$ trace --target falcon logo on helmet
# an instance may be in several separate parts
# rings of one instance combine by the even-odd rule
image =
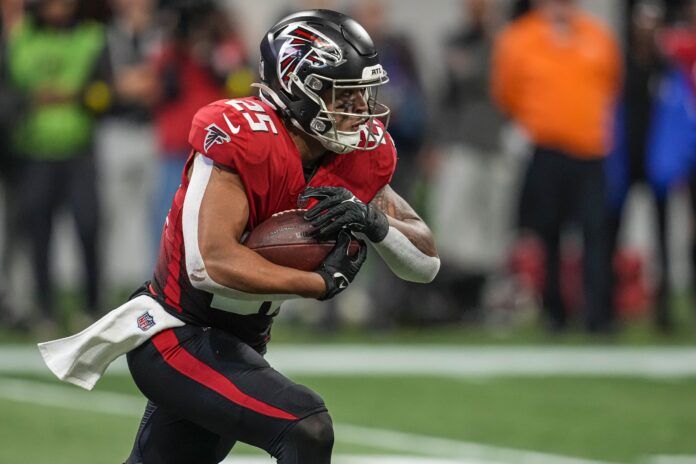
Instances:
[[[375,149],[383,143],[390,112],[389,108],[377,99],[378,89],[389,81],[386,71],[381,66],[376,48],[367,31],[353,19],[338,12],[326,10],[309,10],[296,13],[282,19],[269,29],[260,45],[261,57],[260,69],[261,82],[252,85],[259,89],[261,99],[275,108],[284,119],[308,135],[320,141],[325,148],[336,153],[346,153],[357,150],[364,151]]]
[[[313,68],[322,68],[326,66],[337,66],[346,61],[339,47],[327,37],[303,23],[296,23],[287,27],[279,36],[288,38],[282,46],[279,53],[277,71],[281,84],[286,91],[290,92],[290,73],[294,73],[298,67],[306,62]]]

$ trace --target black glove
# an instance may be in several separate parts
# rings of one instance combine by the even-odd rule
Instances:
[[[332,298],[345,289],[354,279],[366,259],[367,253],[367,247],[365,243],[359,240],[359,250],[355,258],[348,255],[349,248],[352,238],[350,234],[346,232],[340,232],[336,241],[336,245],[316,271],[324,279],[326,286],[326,292],[319,300],[327,300]]]
[[[386,215],[376,208],[365,204],[358,199],[348,190],[342,187],[308,187],[300,197],[300,202],[313,198],[321,200],[305,214],[305,218],[311,222],[320,237],[331,237],[341,230],[346,228],[356,232],[363,232],[374,244],[382,241],[388,233],[389,225]]]

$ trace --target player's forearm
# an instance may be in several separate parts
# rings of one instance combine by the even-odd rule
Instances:
[[[372,245],[395,275],[404,280],[413,282],[424,283],[432,282],[439,271],[440,262],[435,245],[433,236],[429,228],[408,203],[387,186],[375,196],[371,204],[384,213],[389,224],[389,229],[385,237]]]
[[[297,295],[310,298],[317,298],[322,296],[325,291],[324,280],[315,272],[306,272],[273,264],[253,251],[239,245],[226,250],[221,250],[205,255],[205,267],[210,280],[220,287],[230,289],[230,293],[241,292],[249,294],[268,295]],[[221,288],[217,288],[215,293],[225,293]]]
[[[407,281],[419,283],[428,283],[433,281],[440,269],[440,261],[430,231],[424,223],[419,224],[408,221],[398,220],[388,217],[390,224],[389,230],[383,241],[371,244],[383,260],[396,276]]]
[[[434,239],[431,231],[427,225],[406,201],[397,194],[389,186],[385,186],[373,199],[370,205],[376,208],[386,216],[390,227],[393,227],[403,234],[419,251],[430,257],[438,257]]]
[[[432,233],[425,222],[418,218],[400,220],[387,215],[390,227],[393,227],[403,234],[419,251],[430,257],[438,257],[437,251]]]

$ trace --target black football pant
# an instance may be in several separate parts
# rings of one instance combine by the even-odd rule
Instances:
[[[50,263],[52,230],[55,216],[62,207],[67,206],[74,217],[82,252],[83,272],[86,290],[87,310],[93,312],[99,310],[99,298],[100,268],[98,255],[99,205],[96,188],[96,173],[95,162],[92,156],[84,155],[69,160],[61,161],[41,161],[27,160],[21,168],[18,181],[21,194],[19,198],[23,224],[31,249],[32,266],[38,294],[38,302],[44,315],[50,318],[55,317],[55,295]]]
[[[222,462],[237,440],[262,449],[276,458],[279,464],[330,464],[333,441],[333,426],[324,404],[317,394],[305,387],[294,383],[270,367],[261,355],[235,337],[217,329],[188,326],[165,330],[128,354],[128,364],[136,384],[149,400],[127,464],[212,464]]]
[[[612,327],[614,316],[611,294],[612,275],[611,271],[609,209],[607,202],[605,173],[603,159],[581,159],[559,151],[542,148],[537,148],[529,165],[522,194],[520,218],[521,226],[530,229],[542,240],[546,254],[546,279],[543,296],[543,304],[551,326],[555,328],[566,327],[567,315],[561,293],[560,270],[560,250],[562,231],[569,222],[580,224],[583,240],[583,277],[584,315],[587,328],[592,331],[608,330]]]
[[[653,317],[657,327],[664,330],[669,330],[672,325],[672,317],[670,305],[670,276],[671,262],[669,254],[668,207],[668,200],[669,192],[661,193],[653,187],[652,192],[655,203],[657,242],[657,255],[659,263],[660,272],[657,278],[656,299]],[[629,180],[621,194],[620,201],[612,205],[610,221],[610,254],[612,258],[618,250],[618,241],[622,223],[625,204],[630,189],[635,185],[641,182],[648,182],[644,175],[644,170],[642,166],[636,166],[632,164],[629,168]],[[692,181],[690,185],[692,204],[692,208],[696,208],[696,184]],[[692,250],[692,262],[696,264],[696,246]],[[612,279],[616,281],[616,274]]]

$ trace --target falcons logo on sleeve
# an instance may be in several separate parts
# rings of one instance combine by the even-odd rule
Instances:
[[[220,127],[213,123],[206,127],[206,134],[204,142],[204,150],[206,154],[211,147],[216,144],[222,144],[230,142],[231,140],[230,136],[223,130]]]

